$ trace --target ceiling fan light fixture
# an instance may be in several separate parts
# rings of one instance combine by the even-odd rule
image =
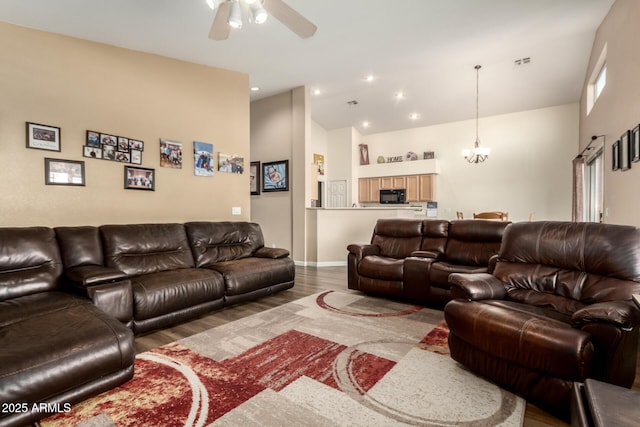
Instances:
[[[228,20],[228,24],[233,28],[238,29],[242,28],[242,15],[240,6],[239,1],[231,1],[231,8]]]
[[[264,23],[267,19],[268,15],[266,11],[262,5],[260,1],[254,1],[250,4],[250,8],[253,18],[253,19],[256,24],[260,24]]]
[[[218,3],[217,5],[218,1],[216,0],[206,0],[207,5],[213,10],[217,7]]]

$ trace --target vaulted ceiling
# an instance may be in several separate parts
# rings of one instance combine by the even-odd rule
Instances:
[[[254,100],[304,85],[320,92],[311,99],[312,118],[328,130],[352,126],[366,134],[475,118],[476,74],[474,65],[480,64],[480,117],[564,104],[579,101],[595,32],[615,0],[284,0],[293,8],[317,25],[318,31],[310,39],[301,39],[271,16],[262,26],[246,22],[242,29],[232,30],[228,41],[213,41],[207,37],[215,13],[201,0],[1,0],[0,20],[28,27],[246,73],[250,76],[250,84],[261,89],[250,96]]]

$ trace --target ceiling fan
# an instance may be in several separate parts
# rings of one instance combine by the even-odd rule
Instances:
[[[308,38],[314,35],[317,29],[315,25],[299,13],[286,4],[283,0],[223,0],[221,1],[211,0],[206,1],[213,10],[218,2],[217,9],[210,31],[209,38],[215,40],[226,40],[229,36],[231,28],[241,28],[242,24],[242,19],[241,6],[246,6],[250,10],[254,22],[260,24],[264,22],[267,18],[268,14],[277,19],[300,37],[303,38]]]

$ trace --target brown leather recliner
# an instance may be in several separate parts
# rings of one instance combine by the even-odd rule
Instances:
[[[434,258],[441,256],[445,249],[449,225],[448,221],[440,220],[390,218],[377,219],[370,244],[348,244],[348,288],[370,293],[400,298],[404,297],[404,283],[408,280],[405,265],[405,259],[412,256],[423,256]],[[417,276],[414,280],[423,280],[427,271],[418,271],[411,273]]]
[[[405,284],[405,296],[415,301],[427,301],[432,305],[442,306],[452,299],[448,278],[451,273],[484,273],[491,272],[493,265],[489,265],[491,258],[497,254],[500,248],[504,230],[511,222],[472,220],[458,220],[450,222],[445,251],[434,258],[424,257],[411,257],[406,260],[405,267],[408,271],[416,271],[408,275],[409,279]]]
[[[546,222],[513,223],[506,229],[493,274],[452,274],[449,278],[454,299],[445,306],[445,319],[450,330],[449,345],[453,358],[473,371],[523,396],[532,403],[564,419],[569,419],[572,384],[591,378],[630,388],[635,378],[640,312],[632,301],[632,295],[640,292],[640,230],[636,227],[590,223]]]

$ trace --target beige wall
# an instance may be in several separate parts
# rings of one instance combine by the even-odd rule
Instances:
[[[243,175],[215,172],[213,177],[194,177],[193,140],[213,143],[216,160],[218,152],[242,155],[249,161],[249,96],[247,75],[0,23],[0,157],[2,164],[0,172],[0,226],[48,225],[66,225],[204,220],[247,220],[251,217],[248,172]],[[140,139],[145,142],[142,167],[156,169],[156,192],[124,190],[124,164],[81,157],[87,129]],[[44,185],[44,157],[85,161],[87,186],[83,187],[49,186]],[[25,149],[25,125],[27,121],[61,127],[62,152]],[[183,142],[183,169],[160,168],[159,141],[162,137]],[[241,216],[230,215],[233,205],[241,208]]]
[[[434,151],[440,170],[437,180],[436,196],[439,218],[454,219],[457,211],[463,211],[465,218],[471,217],[474,212],[499,210],[509,212],[510,219],[516,221],[528,220],[530,212],[535,212],[535,219],[562,220],[571,220],[571,163],[578,146],[578,104],[560,106],[482,118],[479,122],[479,135],[482,145],[492,149],[489,159],[482,164],[468,164],[460,154],[463,149],[472,148],[475,140],[475,120],[470,120],[439,125],[363,136],[362,142],[368,144],[370,158],[374,162],[379,155],[388,156],[405,155],[409,150],[421,155],[425,151]],[[361,170],[368,166],[360,166]]]
[[[640,78],[637,73],[640,68],[640,58],[637,47],[637,40],[640,40],[640,2],[636,0],[617,0],[604,20],[597,32],[585,80],[580,108],[580,149],[584,149],[591,139],[591,135],[605,135],[604,221],[608,223],[624,224],[640,226],[640,199],[637,195],[640,178],[640,163],[632,163],[632,169],[625,171],[611,171],[611,146],[627,129],[632,129],[640,123]],[[605,44],[606,48],[607,81],[606,86],[590,113],[586,115],[587,84]]]

